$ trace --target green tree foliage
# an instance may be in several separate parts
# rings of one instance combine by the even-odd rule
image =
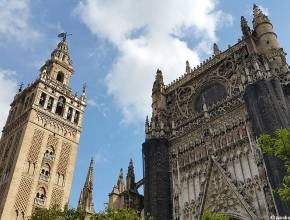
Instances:
[[[265,134],[261,135],[258,140],[259,147],[261,147],[262,151],[267,154],[270,155],[275,156],[283,161],[285,167],[288,173],[284,176],[282,184],[277,190],[278,193],[282,200],[289,201],[290,201],[290,129],[284,129],[281,128],[276,130],[272,136]]]
[[[31,220],[77,220],[82,219],[83,215],[84,216],[83,212],[77,209],[69,208],[66,206],[63,211],[57,206],[53,206],[53,207],[49,209],[37,208],[34,211],[30,219]]]
[[[69,209],[67,206],[63,211],[56,207],[56,206],[49,209],[42,209],[38,208],[34,210],[33,214],[30,220],[82,220],[84,216],[83,212],[77,209]],[[129,209],[105,209],[105,210],[95,214],[95,215],[91,217],[94,220],[141,220],[141,218],[135,210]],[[154,220],[151,217],[150,220]]]
[[[141,218],[135,210],[129,209],[107,209],[104,211],[100,212],[95,215],[95,220],[141,220]]]
[[[202,218],[202,220],[228,220],[230,219],[226,216],[222,214],[216,213],[212,213],[208,210],[206,210],[203,215]]]

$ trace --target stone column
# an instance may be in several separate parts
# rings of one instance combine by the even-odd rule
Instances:
[[[63,117],[65,119],[67,119],[67,117],[69,106],[65,105]]]
[[[75,115],[76,110],[73,108],[71,120],[72,124],[73,123]]]
[[[169,144],[168,140],[164,138],[155,138],[147,140],[142,146],[143,155],[144,161],[144,177],[145,181],[144,194],[144,210],[145,220],[148,215],[154,217],[155,220],[173,220],[173,214],[171,192],[171,176],[169,164],[169,151],[168,153]]]
[[[286,103],[285,98],[280,81],[276,77],[268,80],[261,80],[253,84],[247,85],[244,96],[245,102],[251,123],[253,127],[254,132],[257,137],[264,133],[268,134],[272,134],[277,128],[285,128],[289,126],[290,122],[290,113]],[[264,159],[267,169],[268,178],[271,185],[273,189],[277,189],[280,185],[282,181],[283,177],[286,173],[286,169],[283,165],[282,161],[275,157],[267,155],[264,155]],[[290,215],[290,204],[282,201],[278,194],[274,193],[275,201],[278,211],[278,215]]]

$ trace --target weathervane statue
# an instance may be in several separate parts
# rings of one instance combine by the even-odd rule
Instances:
[[[67,36],[73,35],[71,34],[66,33],[68,32],[63,32],[58,35],[59,38],[63,38],[62,42],[63,41],[66,41]]]

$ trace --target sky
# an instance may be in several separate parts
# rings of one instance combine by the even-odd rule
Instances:
[[[11,102],[21,82],[26,85],[38,77],[40,67],[50,56],[51,51],[55,48],[58,41],[57,35],[61,32],[65,31],[72,34],[68,39],[71,57],[75,71],[71,81],[72,90],[79,93],[85,81],[88,87],[88,98],[70,198],[70,206],[76,207],[80,191],[83,186],[91,157],[95,159],[94,180],[94,201],[96,210],[101,210],[108,201],[108,196],[117,180],[120,168],[124,168],[126,174],[130,157],[134,161],[136,180],[140,180],[142,176],[142,155],[141,151],[144,140],[144,123],[146,115],[150,115],[151,101],[151,89],[157,68],[162,69],[165,82],[167,84],[184,73],[186,59],[193,68],[212,54],[212,45],[215,41],[221,50],[236,43],[241,36],[240,25],[240,16],[245,16],[251,26],[252,18],[252,1],[244,0],[238,1],[224,0],[107,0],[0,0],[0,122],[0,127],[4,126]],[[255,2],[271,19],[281,45],[286,52],[290,52],[289,38],[290,39],[290,0],[268,0],[260,1]]]

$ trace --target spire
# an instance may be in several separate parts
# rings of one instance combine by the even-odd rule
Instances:
[[[241,16],[241,28],[242,32],[245,37],[250,36],[251,32],[250,27],[248,25],[246,18],[243,16]]]
[[[91,159],[89,168],[84,186],[80,194],[78,205],[78,208],[82,210],[86,214],[90,214],[94,213],[93,194],[93,169],[94,163],[93,159]]]
[[[216,55],[220,54],[221,52],[219,49],[218,45],[215,43],[213,45],[213,54]]]
[[[120,171],[117,183],[117,187],[119,191],[119,193],[121,193],[125,191],[125,185],[123,175],[123,170],[121,167]]]
[[[128,171],[126,179],[126,186],[127,190],[131,191],[135,191],[135,177],[134,170],[133,161],[131,158],[129,163],[128,170]]]
[[[147,114],[145,122],[145,133],[147,133],[149,129],[149,119]]]
[[[67,34],[64,36],[61,35],[65,33],[62,33],[58,35],[58,36],[62,36],[63,38],[58,44],[56,48],[55,48],[51,54],[51,58],[52,60],[56,60],[61,63],[64,64],[69,67],[72,68],[72,62],[70,58],[68,44],[66,40]]]
[[[57,36],[62,37],[62,40],[58,43],[56,48],[51,52],[51,57],[46,62],[40,69],[40,78],[44,80],[52,80],[58,83],[59,84],[64,84],[67,88],[69,85],[69,81],[71,77],[74,72],[74,70],[72,66],[72,62],[70,57],[67,39],[68,34],[66,33],[62,33]]]
[[[267,22],[265,23],[269,23],[271,24],[270,20],[269,19],[259,7],[255,4],[253,6],[253,28],[255,29],[258,25]]]
[[[93,190],[93,171],[94,161],[92,157],[91,159],[89,169],[87,175],[86,181],[85,183],[85,187],[87,187],[92,190]]]

